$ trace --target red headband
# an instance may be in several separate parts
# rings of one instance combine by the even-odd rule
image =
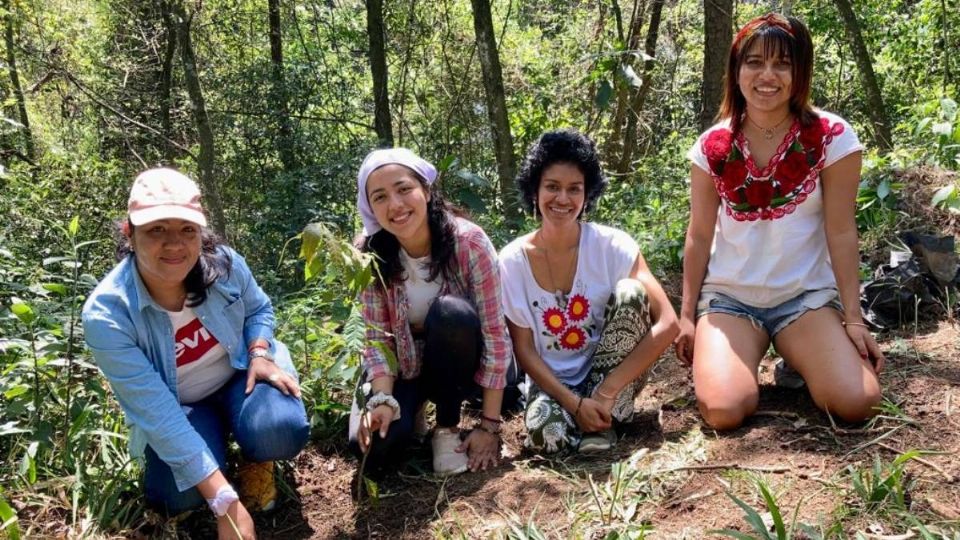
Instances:
[[[767,25],[777,27],[785,31],[789,36],[794,37],[794,32],[788,20],[778,13],[768,13],[768,14],[755,18],[742,27],[734,39],[733,44],[733,49],[737,51],[740,45],[747,37],[752,35],[763,26]]]

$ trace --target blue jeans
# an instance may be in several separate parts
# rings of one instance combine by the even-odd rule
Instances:
[[[294,458],[306,444],[309,436],[309,427],[303,403],[300,399],[285,395],[266,381],[258,381],[249,395],[245,394],[247,371],[237,371],[231,379],[215,392],[201,401],[181,406],[191,425],[201,435],[216,458],[222,471],[226,470],[226,452],[228,436],[232,433],[246,461],[261,462]],[[145,494],[148,504],[162,513],[173,516],[206,504],[196,487],[180,492],[176,487],[170,467],[158,457],[149,444],[145,450]],[[276,362],[284,371],[296,377],[288,349],[281,342],[276,342]]]
[[[794,322],[807,312],[826,307],[830,307],[842,313],[842,309],[836,289],[819,289],[805,291],[791,299],[770,308],[760,308],[745,304],[725,294],[718,292],[702,292],[698,301],[697,312],[698,318],[708,313],[723,313],[750,320],[754,327],[764,329],[771,339],[790,324]]]

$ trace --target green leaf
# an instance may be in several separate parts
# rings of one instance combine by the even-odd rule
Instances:
[[[757,485],[766,503],[768,511],[770,512],[774,522],[775,530],[777,534],[777,538],[781,539],[785,538],[785,528],[781,513],[776,501],[772,495],[764,482],[758,480]]]
[[[953,127],[950,122],[938,122],[933,125],[931,129],[933,133],[940,136],[944,136],[949,137],[952,135]]]
[[[458,161],[457,157],[453,155],[448,155],[439,161],[437,165],[437,169],[442,172],[448,170],[455,165]]]
[[[68,232],[70,237],[75,237],[79,230],[79,215],[72,218],[68,226]]]
[[[754,537],[736,530],[728,529],[715,529],[707,531],[707,533],[714,534],[718,534],[727,536],[741,540],[758,540]]]
[[[0,522],[1,520],[0,529],[6,536],[10,540],[20,540],[20,532],[18,524],[18,516],[14,510],[1,495],[0,498]]]
[[[482,198],[478,196],[474,190],[466,188],[457,190],[456,194],[458,199],[468,207],[472,211],[479,214],[482,214],[486,213],[487,209],[486,205]]]
[[[762,534],[765,539],[771,539],[761,516],[750,506],[730,492],[725,493],[744,511],[746,520],[756,532]]]
[[[29,325],[35,320],[36,316],[32,308],[28,304],[15,300],[13,304],[10,307],[11,310],[18,319],[23,323]]]
[[[599,109],[604,110],[608,108],[613,92],[613,88],[609,80],[603,79],[600,84],[595,97],[595,104]]]
[[[936,191],[930,203],[934,206],[939,206],[945,201],[951,198],[955,197],[956,189],[955,185],[952,184],[942,187]]]
[[[940,102],[941,109],[945,118],[951,122],[957,119],[958,106],[957,102],[949,98],[942,98]]]
[[[461,169],[456,172],[456,176],[468,182],[472,185],[478,187],[485,187],[489,186],[489,182],[484,178],[466,169]]]
[[[877,188],[877,195],[879,199],[883,200],[889,195],[891,191],[891,187],[889,182],[886,178],[880,182]]]
[[[58,283],[42,283],[42,288],[48,291],[56,293],[64,296],[68,294],[68,290],[66,286],[62,284]]]

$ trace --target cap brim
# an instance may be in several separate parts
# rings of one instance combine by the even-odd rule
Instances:
[[[135,226],[140,226],[154,221],[166,219],[180,219],[194,223],[202,227],[207,227],[207,220],[202,212],[176,205],[161,205],[129,212],[128,217],[131,223]]]

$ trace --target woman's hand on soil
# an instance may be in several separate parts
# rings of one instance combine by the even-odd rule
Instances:
[[[246,389],[246,395],[252,392],[257,381],[266,381],[288,396],[292,395],[297,398],[301,397],[299,386],[295,378],[284,371],[277,365],[273,362],[263,357],[255,357],[249,362]]]
[[[456,451],[461,453],[466,452],[468,457],[468,465],[471,471],[485,470],[497,466],[500,446],[500,438],[497,434],[490,433],[482,429],[474,429],[459,446]]]

